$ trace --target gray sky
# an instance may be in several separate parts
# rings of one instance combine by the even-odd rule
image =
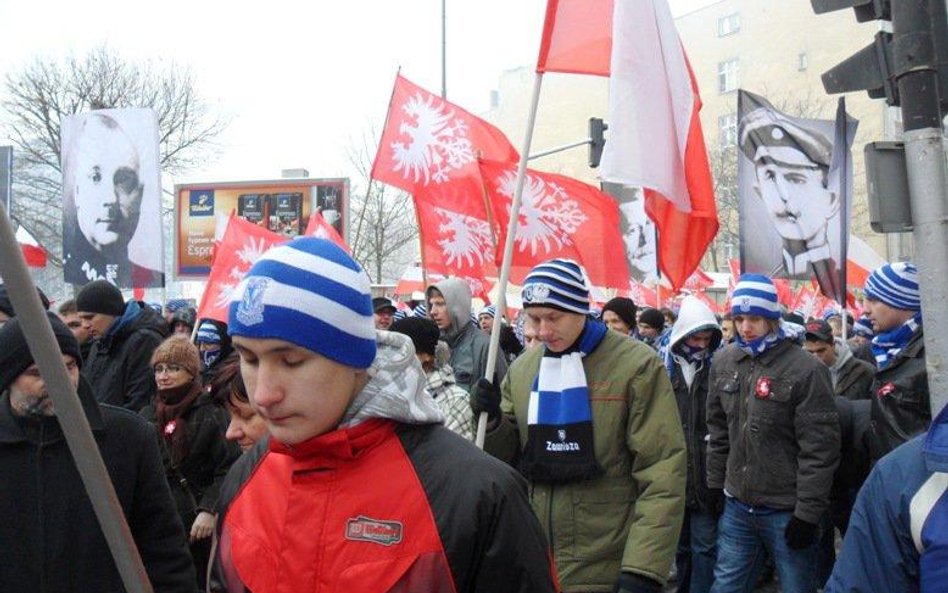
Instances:
[[[39,55],[58,58],[104,44],[130,59],[187,65],[193,69],[201,94],[234,119],[221,141],[221,157],[173,182],[276,178],[282,168],[308,168],[312,177],[351,176],[345,152],[368,131],[382,126],[397,68],[407,78],[437,94],[441,85],[441,0],[365,0],[302,2],[275,0],[254,3],[207,0],[167,0],[158,4],[111,0],[90,3],[56,0],[41,3],[18,0],[0,0],[0,74],[4,75]],[[475,113],[487,110],[490,93],[504,70],[535,62],[546,1],[542,0],[447,0],[448,40],[448,99]],[[675,14],[690,10],[713,0],[670,0]]]

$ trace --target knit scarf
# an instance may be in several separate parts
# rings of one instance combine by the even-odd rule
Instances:
[[[602,471],[595,457],[592,420],[588,388],[582,359],[600,344],[608,330],[604,324],[587,319],[583,330],[576,344],[562,353],[554,353],[545,349],[529,398],[527,439],[521,462],[521,471],[528,479],[543,482],[564,482],[598,477]]]
[[[775,330],[768,333],[768,334],[750,341],[746,341],[738,335],[735,338],[735,343],[752,357],[755,358],[763,354],[783,341],[787,336],[782,325]]]
[[[887,332],[876,334],[871,343],[871,349],[874,356],[879,370],[885,369],[906,346],[916,331],[921,327],[922,319],[920,310],[912,317],[899,326]]]
[[[188,455],[187,430],[187,422],[183,416],[202,393],[201,382],[196,379],[190,383],[167,390],[158,391],[155,416],[155,423],[159,432],[169,445],[172,463],[178,467]]]

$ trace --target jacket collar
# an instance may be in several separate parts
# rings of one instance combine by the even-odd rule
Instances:
[[[30,440],[29,436],[12,412],[9,399],[9,392],[5,392],[0,400],[0,443],[18,443]],[[89,385],[85,379],[80,376],[78,391],[79,400],[91,428],[94,433],[102,432],[105,427],[99,405],[93,396]],[[60,424],[56,421],[53,425],[55,433],[50,433],[50,438],[46,441],[55,441],[63,438]]]
[[[273,453],[291,456],[297,466],[293,469],[302,469],[324,467],[334,467],[352,460],[381,443],[395,431],[396,423],[386,419],[372,419],[349,428],[340,428],[315,437],[296,445],[286,445],[271,437],[269,447]]]

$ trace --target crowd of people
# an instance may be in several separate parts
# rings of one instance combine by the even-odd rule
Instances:
[[[783,310],[768,276],[741,275],[723,317],[695,297],[685,297],[676,311],[641,308],[629,298],[613,298],[597,313],[581,266],[559,258],[534,267],[523,282],[521,314],[499,323],[501,348],[491,377],[487,377],[490,336],[500,311],[491,306],[475,311],[469,285],[452,277],[427,287],[424,301],[407,313],[387,297],[372,298],[367,276],[352,258],[329,241],[306,237],[272,248],[255,263],[235,290],[227,322],[199,318],[186,302],[174,300],[159,309],[128,299],[105,279],[91,282],[47,316],[153,587],[158,592],[379,591],[536,591],[652,593],[674,586],[679,593],[751,592],[774,571],[783,592],[946,590],[948,568],[948,414],[931,419],[917,273],[910,263],[886,264],[869,275],[862,319],[837,314],[806,320]],[[122,591],[121,580],[57,420],[56,411],[5,289],[0,285],[0,463],[8,477],[0,496],[9,513],[0,530],[10,553],[0,570],[0,591]],[[480,414],[488,416],[484,452],[473,445]]]

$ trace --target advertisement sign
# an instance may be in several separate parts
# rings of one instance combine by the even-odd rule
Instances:
[[[328,179],[299,179],[214,183],[192,183],[175,186],[176,225],[175,244],[175,274],[178,279],[195,280],[206,278],[210,270],[215,239],[219,239],[231,213],[254,224],[289,237],[301,234],[311,213],[319,211],[341,236],[346,237],[348,224],[348,178]]]

